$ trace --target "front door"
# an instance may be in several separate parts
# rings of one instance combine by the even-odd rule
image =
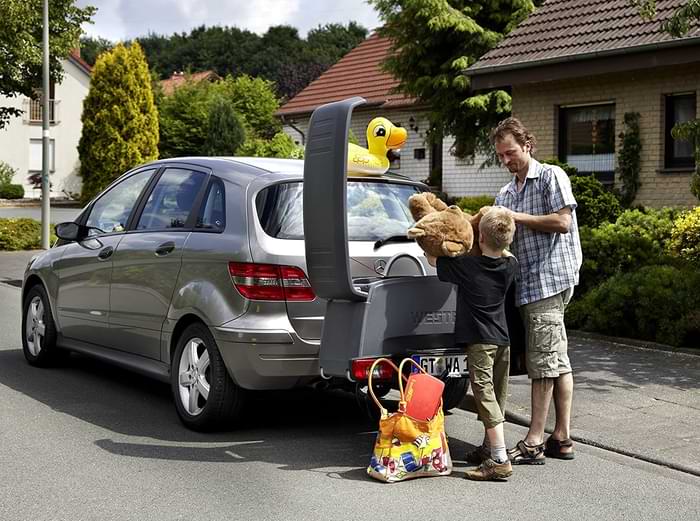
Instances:
[[[127,234],[119,244],[114,256],[110,293],[110,343],[113,348],[160,360],[160,336],[180,270],[183,247],[195,224],[192,214],[194,204],[208,177],[205,173],[184,168],[167,168],[158,180],[148,197],[134,230]]]
[[[129,176],[119,182],[97,199],[90,210],[85,224],[90,227],[90,235],[83,241],[60,246],[67,250],[56,263],[55,267],[58,279],[57,313],[62,335],[68,338],[105,346],[108,335],[109,311],[109,286],[111,281],[114,253],[125,234],[129,217],[141,193],[154,173],[155,169],[147,169]]]

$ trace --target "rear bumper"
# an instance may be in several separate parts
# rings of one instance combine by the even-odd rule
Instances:
[[[319,352],[320,340],[305,340],[299,337],[290,326],[289,329],[272,329],[264,330],[241,327],[236,324],[238,320],[223,326],[213,328],[212,330],[229,373],[236,383],[245,389],[260,390],[287,389],[304,385],[320,377],[319,360]]]

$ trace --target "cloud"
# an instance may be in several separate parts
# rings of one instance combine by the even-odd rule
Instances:
[[[250,30],[262,35],[270,26],[285,24],[295,26],[303,36],[310,29],[328,23],[345,23],[356,21],[370,30],[378,25],[376,14],[363,0],[143,0],[78,0],[78,5],[93,5],[99,8],[92,25],[88,25],[84,28],[91,36],[99,36],[114,41],[134,38],[151,32],[167,35],[174,33],[187,32],[198,26],[228,25]]]

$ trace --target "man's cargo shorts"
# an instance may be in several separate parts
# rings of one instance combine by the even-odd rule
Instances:
[[[573,294],[573,288],[569,288],[563,292],[547,298],[521,306],[520,310],[526,330],[527,340],[527,350],[526,363],[529,379],[555,378],[572,371],[567,351],[568,342],[564,322],[564,312]]]

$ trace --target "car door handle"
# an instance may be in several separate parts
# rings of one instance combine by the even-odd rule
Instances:
[[[114,250],[113,246],[108,246],[104,248],[99,252],[98,257],[101,260],[105,260],[109,258],[113,254]]]
[[[155,253],[158,256],[163,256],[168,254],[172,252],[175,248],[175,243],[171,241],[163,243],[156,248]]]

